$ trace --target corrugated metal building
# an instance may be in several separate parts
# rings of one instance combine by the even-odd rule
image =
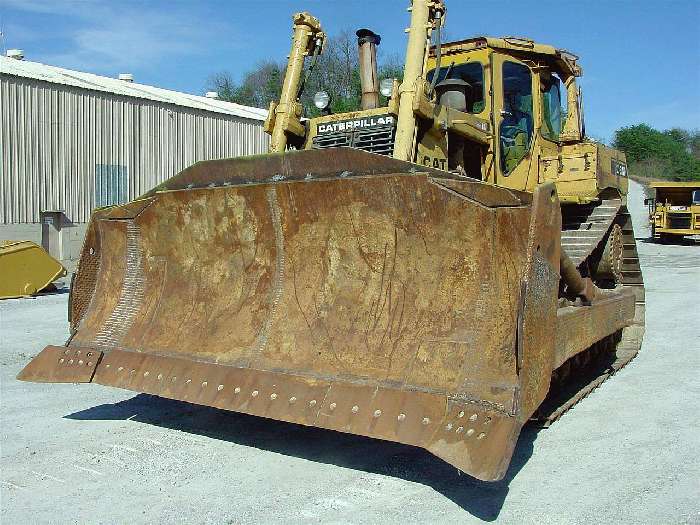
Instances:
[[[91,211],[95,207],[129,201],[199,160],[230,157],[267,152],[268,136],[261,130],[267,111],[217,100],[12,58],[0,57],[0,239],[29,239],[42,244],[70,266],[77,257]]]

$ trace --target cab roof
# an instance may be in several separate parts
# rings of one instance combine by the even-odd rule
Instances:
[[[498,38],[483,36],[478,36],[467,39],[443,43],[441,47],[443,55],[447,55],[470,51],[483,48],[489,48],[533,55],[551,63],[555,68],[563,73],[579,77],[583,74],[582,68],[577,62],[579,57],[565,49],[558,49],[550,45],[537,43],[528,38],[507,36]],[[435,45],[430,50],[430,56],[435,57]]]

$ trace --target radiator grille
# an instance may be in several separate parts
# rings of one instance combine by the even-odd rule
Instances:
[[[691,218],[690,214],[668,214],[669,229],[687,229],[691,227]]]
[[[394,126],[382,126],[369,129],[361,129],[318,135],[313,138],[312,149],[320,149],[346,146],[378,154],[389,155],[393,153],[394,136],[395,130]]]

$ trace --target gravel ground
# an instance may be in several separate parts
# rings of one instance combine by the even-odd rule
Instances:
[[[31,384],[14,380],[21,367],[46,345],[66,340],[66,293],[0,303],[0,366],[1,523],[36,523],[462,523],[493,521],[504,523],[700,523],[700,443],[697,407],[700,391],[697,298],[700,288],[700,246],[649,244],[641,188],[634,183],[630,196],[647,290],[647,330],[640,356],[547,430],[525,429],[504,482],[480,483],[419,449],[171,401],[95,385]]]

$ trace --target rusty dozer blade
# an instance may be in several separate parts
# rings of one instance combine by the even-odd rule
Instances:
[[[504,477],[521,428],[546,396],[555,362],[561,216],[554,185],[544,183],[531,195],[457,178],[418,165],[360,151],[342,148],[197,163],[133,203],[94,212],[72,291],[72,336],[66,347],[47,347],[18,377],[36,381],[90,381],[204,405],[423,447],[468,474],[487,481]]]

